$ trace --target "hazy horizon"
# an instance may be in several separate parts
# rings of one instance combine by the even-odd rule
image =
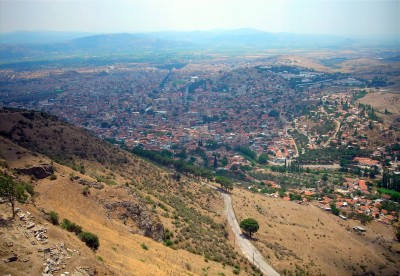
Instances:
[[[396,34],[392,35],[388,34],[376,35],[360,35],[356,34],[352,35],[328,34],[307,33],[289,32],[273,32],[265,31],[253,28],[244,28],[228,29],[219,28],[215,29],[211,29],[201,30],[196,29],[190,30],[171,30],[149,31],[134,31],[98,32],[78,31],[80,30],[74,31],[41,30],[18,30],[7,32],[0,32],[1,35],[16,34],[21,33],[42,34],[72,34],[88,36],[103,35],[126,34],[146,34],[169,33],[167,32],[176,33],[215,32],[224,32],[245,30],[252,31],[258,31],[266,33],[275,34],[290,34],[297,35],[322,36],[342,38],[346,38],[375,39],[396,39],[394,38],[400,39],[400,37]]]
[[[43,1],[39,0],[23,1],[16,1],[0,0],[0,33],[6,33],[20,31],[37,31],[78,32],[98,34],[105,33],[137,33],[169,31],[203,31],[245,29],[253,29],[273,33],[287,33],[367,37],[400,37],[400,1],[385,0],[381,1],[373,1],[354,0],[350,1],[334,0],[307,0],[303,1],[287,0],[278,1],[262,0],[221,0],[217,1],[207,0],[200,1],[180,0],[136,0],[98,1],[94,0],[82,1]]]

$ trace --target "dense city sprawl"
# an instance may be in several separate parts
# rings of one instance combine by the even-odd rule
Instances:
[[[74,124],[82,126],[99,136],[163,165],[169,164],[179,171],[192,168],[190,172],[209,179],[217,175],[217,182],[231,186],[241,184],[255,192],[300,202],[313,202],[325,210],[347,217],[357,217],[364,221],[377,218],[384,223],[392,223],[398,219],[399,206],[387,199],[398,200],[400,188],[397,161],[400,154],[398,122],[391,117],[392,113],[389,109],[378,109],[359,101],[368,94],[376,93],[391,83],[390,74],[383,76],[381,72],[371,75],[321,71],[298,65],[293,58],[273,58],[259,59],[238,59],[180,63],[165,65],[126,63],[91,68],[41,69],[31,71],[5,70],[2,74],[2,101],[4,106],[40,110],[59,116]],[[399,101],[400,97],[396,94],[388,94],[392,101]]]

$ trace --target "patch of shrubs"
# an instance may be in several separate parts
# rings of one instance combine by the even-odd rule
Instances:
[[[166,228],[164,231],[164,244],[167,246],[171,246],[173,245],[173,241],[170,239],[173,237],[173,233],[168,229]]]
[[[32,196],[33,196],[35,192],[34,191],[34,186],[30,183],[25,183],[25,190]]]
[[[240,266],[239,265],[235,265],[233,269],[233,274],[237,275],[240,274]]]
[[[62,228],[67,230],[67,231],[75,233],[77,235],[79,235],[82,231],[82,227],[72,222],[65,218],[61,224],[61,226]]]
[[[90,191],[89,186],[85,186],[83,189],[82,193],[85,197],[86,196],[90,195]]]
[[[94,250],[97,250],[99,246],[99,240],[97,236],[97,235],[94,234],[89,232],[81,232],[78,236],[88,247]]]
[[[67,231],[75,233],[88,247],[94,250],[98,249],[100,244],[98,236],[92,233],[83,231],[81,226],[68,220],[69,219],[64,219],[61,224],[62,228],[67,230]]]
[[[173,243],[170,239],[166,239],[168,240],[165,240],[165,245],[168,246],[172,246],[173,244]]]
[[[28,198],[28,196],[25,192],[25,185],[22,183],[18,183],[16,187],[16,198],[18,202],[22,204],[25,203]]]
[[[58,213],[54,211],[50,211],[48,215],[49,215],[49,221],[54,225],[59,225],[59,217]]]

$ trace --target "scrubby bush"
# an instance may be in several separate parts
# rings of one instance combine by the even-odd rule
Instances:
[[[233,274],[237,275],[240,274],[240,266],[239,265],[235,265],[235,267],[233,269]]]
[[[6,160],[0,160],[0,167],[7,168],[8,168],[8,165]]]
[[[54,225],[58,225],[59,223],[59,217],[58,213],[54,211],[50,211],[49,214],[49,221]]]
[[[25,203],[28,197],[28,196],[25,192],[25,185],[22,183],[18,183],[16,187],[16,198],[19,203]]]
[[[90,191],[89,186],[85,186],[83,189],[82,193],[84,196],[88,196],[90,193]]]
[[[72,222],[65,218],[61,224],[61,226],[62,228],[67,230],[67,231],[75,233],[77,235],[79,235],[82,231],[82,227]]]
[[[57,178],[58,177],[54,174],[53,174],[51,175],[50,176],[50,180],[56,180]]]
[[[32,196],[33,196],[35,192],[34,191],[34,186],[32,184],[28,183],[26,183],[25,186],[25,190]]]
[[[94,234],[89,232],[82,232],[79,234],[79,238],[90,248],[94,250],[96,250],[98,249],[100,244],[99,245],[99,240],[97,236],[97,235]]]
[[[168,229],[166,228],[164,231],[164,240],[168,240],[172,238],[174,236],[172,232]]]
[[[168,246],[172,246],[173,244],[174,243],[170,240],[168,238],[165,242],[165,245]]]

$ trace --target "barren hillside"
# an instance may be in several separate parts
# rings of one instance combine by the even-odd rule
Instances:
[[[3,172],[11,174],[17,179],[34,185],[35,195],[28,199],[28,203],[18,205],[24,212],[28,210],[41,225],[45,225],[49,234],[49,243],[63,242],[68,248],[79,248],[83,253],[76,257],[82,265],[102,274],[131,275],[180,275],[187,274],[232,275],[235,265],[243,271],[252,271],[250,264],[234,248],[232,242],[228,240],[229,232],[225,226],[223,216],[223,203],[217,192],[197,182],[184,177],[178,182],[172,177],[170,172],[144,161],[117,147],[93,137],[90,133],[59,121],[56,118],[35,112],[4,111],[0,116],[0,156],[3,160]],[[58,212],[61,221],[66,218],[99,237],[101,247],[95,252],[89,250],[75,235],[48,223],[45,219],[50,211]],[[43,163],[52,165],[55,171],[54,176],[41,179],[31,176],[16,173],[15,168],[31,168]],[[1,263],[2,270],[24,275],[22,267],[29,269],[33,267],[39,272],[43,267],[43,263],[33,258],[26,263],[20,262]],[[2,226],[1,231],[3,236],[13,239],[14,234],[7,229],[19,227],[19,221],[7,222],[11,212],[2,212],[2,220],[10,226]],[[37,256],[37,246],[27,244],[22,246]],[[68,262],[64,270],[71,272],[77,267],[76,262]],[[1,258],[10,255],[15,248],[2,248]],[[24,224],[18,231],[23,234]],[[9,210],[5,204],[0,207]]]
[[[364,226],[368,231],[360,236],[351,229],[360,222],[352,220],[345,221],[312,205],[301,205],[297,203],[285,201],[279,198],[270,198],[244,190],[234,190],[233,200],[237,218],[253,217],[260,222],[260,228],[255,237],[255,244],[272,266],[283,274],[293,273],[303,275],[307,273],[311,275],[397,275],[400,271],[400,246],[394,239],[394,231],[392,227],[376,222]]]

